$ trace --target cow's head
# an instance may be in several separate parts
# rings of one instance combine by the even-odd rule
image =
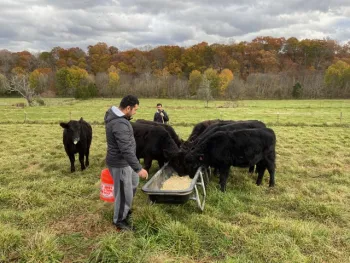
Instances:
[[[65,129],[68,134],[68,136],[72,141],[75,144],[77,144],[80,140],[81,127],[83,120],[83,118],[82,118],[78,121],[72,120],[67,123],[62,122],[61,121],[60,126]]]
[[[184,164],[189,173],[190,177],[193,177],[199,167],[205,164],[204,161],[204,156],[205,155],[196,153],[190,152],[186,154],[184,158]]]
[[[186,154],[186,152],[180,150],[180,151],[170,153],[169,151],[164,150],[164,154],[165,158],[169,161],[169,166],[170,166],[181,176],[189,175],[189,172],[186,166],[185,165],[184,159]]]

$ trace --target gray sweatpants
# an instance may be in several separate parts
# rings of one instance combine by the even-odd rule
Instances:
[[[139,183],[139,177],[137,173],[129,166],[121,168],[109,167],[108,168],[113,178],[114,182],[114,195],[115,199],[114,206],[114,211],[113,222],[116,223],[126,219],[127,215],[130,210],[132,206],[133,198],[135,195],[137,187]]]

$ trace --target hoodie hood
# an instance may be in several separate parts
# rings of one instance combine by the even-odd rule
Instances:
[[[114,106],[112,106],[106,113],[104,119],[105,123],[107,123],[114,119],[119,118],[126,118],[124,113],[118,108]]]

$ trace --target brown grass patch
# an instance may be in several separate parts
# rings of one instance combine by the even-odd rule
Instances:
[[[81,233],[85,237],[90,237],[94,238],[102,234],[109,232],[114,229],[111,223],[106,224],[102,218],[102,216],[98,214],[82,214],[84,215],[74,216],[73,215],[63,219],[64,220],[57,221],[50,226],[54,233],[59,235],[73,233]]]

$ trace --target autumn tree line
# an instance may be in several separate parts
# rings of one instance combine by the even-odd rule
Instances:
[[[132,93],[142,97],[183,98],[202,98],[208,100],[214,98],[237,99],[282,99],[299,98],[303,99],[318,98],[350,98],[350,41],[344,45],[330,39],[311,39],[299,40],[293,37],[289,38],[258,37],[249,42],[243,42],[228,44],[209,44],[205,42],[189,47],[167,46],[121,51],[116,47],[104,43],[88,46],[87,52],[77,47],[67,48],[56,47],[51,50],[33,54],[27,51],[15,52],[0,49],[0,92],[2,96],[8,96],[10,92],[18,93],[25,97],[30,105],[39,96],[88,98],[93,97],[114,97]]]

